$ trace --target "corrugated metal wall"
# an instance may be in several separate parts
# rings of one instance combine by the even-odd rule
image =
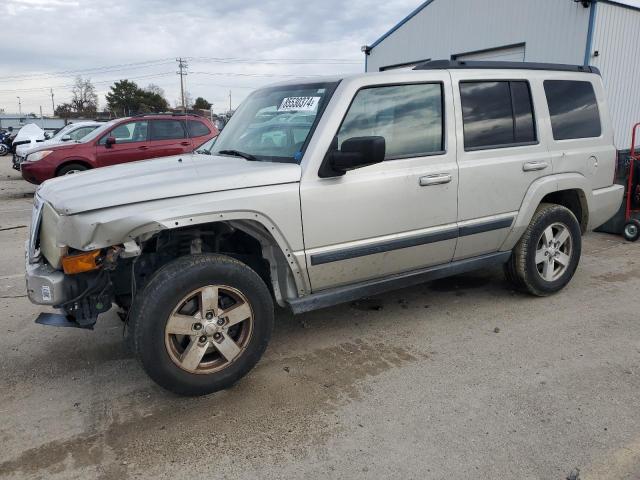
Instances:
[[[570,0],[434,0],[430,4],[374,48],[367,59],[367,71],[377,71],[383,66],[427,59],[450,59],[450,55],[516,44],[525,43],[525,60],[561,63],[582,64],[586,47],[590,10]]]
[[[597,4],[590,63],[600,68],[607,93],[612,118],[614,124],[617,148],[626,150],[630,148],[632,124],[640,122],[640,11],[633,10],[601,2]],[[592,56],[595,51],[600,54],[596,57]]]

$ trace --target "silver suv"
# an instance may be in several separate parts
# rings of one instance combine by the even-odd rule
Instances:
[[[571,279],[580,260],[582,234],[606,222],[620,206],[624,189],[613,184],[616,150],[601,77],[595,68],[557,65],[455,62],[429,62],[410,70],[285,83],[257,90],[244,101],[215,143],[197,153],[115,166],[48,181],[37,190],[26,264],[29,299],[34,303],[61,308],[63,315],[41,314],[38,323],[92,328],[99,314],[117,306],[126,325],[126,338],[149,375],[161,386],[183,395],[201,395],[231,386],[257,363],[268,343],[274,321],[274,303],[300,313],[463,272],[503,263],[506,276],[520,289],[542,297],[560,291]]]

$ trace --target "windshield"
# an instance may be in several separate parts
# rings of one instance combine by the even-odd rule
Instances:
[[[277,162],[300,163],[310,133],[314,128],[338,83],[334,82],[271,87],[259,90],[251,94],[240,106],[218,137],[214,145],[215,154],[242,156],[251,160]]]
[[[115,124],[123,119],[115,119],[103,124],[81,139],[81,143],[89,142],[96,138],[100,136],[108,130]]]
[[[58,139],[60,138],[67,132],[75,126],[74,124],[70,123],[59,130],[50,138],[53,139]]]

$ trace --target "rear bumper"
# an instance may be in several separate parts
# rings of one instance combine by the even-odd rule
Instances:
[[[612,186],[592,191],[592,201],[589,207],[589,222],[588,229],[592,230],[602,225],[614,215],[619,209],[623,199],[624,191],[624,186],[615,184]]]

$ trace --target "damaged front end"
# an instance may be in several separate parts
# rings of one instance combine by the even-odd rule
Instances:
[[[42,313],[35,322],[45,325],[90,328],[96,323],[98,315],[107,311],[111,308],[114,296],[110,272],[115,270],[116,262],[123,251],[123,247],[112,247],[108,249],[69,255],[63,257],[63,266],[71,262],[75,270],[66,268],[62,271],[53,269],[44,259],[35,264],[27,264],[27,292],[30,299],[33,303],[52,306],[63,311],[59,314]],[[85,266],[79,257],[84,258],[90,257],[92,261],[84,260]],[[78,272],[78,268],[86,268]]]
[[[46,305],[62,310],[59,314],[41,313],[36,322],[45,325],[87,328],[93,328],[99,314],[105,312],[111,308],[114,296],[111,274],[115,269],[121,256],[136,256],[139,252],[135,243],[127,248],[123,245],[83,252],[72,250],[57,243],[57,233],[61,222],[57,213],[36,195],[33,209],[30,236],[26,246],[26,278],[27,294],[32,303]]]

